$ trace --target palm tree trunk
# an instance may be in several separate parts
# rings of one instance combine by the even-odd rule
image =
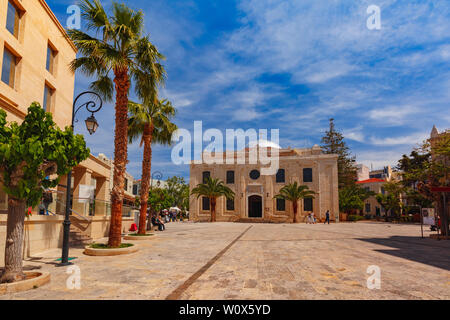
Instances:
[[[128,146],[128,92],[130,87],[130,83],[127,68],[114,69],[115,77],[116,100],[115,113],[115,141],[114,164],[114,168],[113,189],[111,193],[112,210],[108,246],[110,247],[117,248],[121,245],[122,223],[122,211],[124,195],[124,176],[126,171]]]
[[[210,200],[211,204],[211,222],[216,222],[216,200],[215,198],[211,198]]]
[[[297,222],[297,216],[298,206],[297,201],[294,201],[293,204],[293,208],[294,214],[293,223],[296,224]]]
[[[8,208],[7,229],[5,253],[5,269],[0,279],[0,283],[9,283],[24,280],[25,276],[23,272],[23,265],[22,261],[23,255],[22,249],[23,245],[24,229],[24,224],[26,208],[26,201],[12,198],[10,198],[8,202]]]
[[[146,234],[146,222],[148,203],[151,175],[152,148],[152,144],[153,124],[150,124],[145,127],[143,135],[144,150],[142,168],[142,176],[140,196],[141,200],[141,204],[139,222],[139,234],[144,235]]]

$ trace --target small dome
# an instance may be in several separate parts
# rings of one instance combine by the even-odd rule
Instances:
[[[267,148],[282,149],[281,146],[271,141],[261,139],[258,141],[251,141],[249,144],[249,148],[261,147],[262,148]]]

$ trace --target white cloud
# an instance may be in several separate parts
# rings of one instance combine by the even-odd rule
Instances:
[[[361,143],[365,142],[365,135],[363,132],[363,127],[360,126],[355,128],[344,130],[343,132],[343,136],[347,139],[353,140]]]
[[[376,137],[371,137],[370,140],[371,143],[378,146],[394,146],[401,145],[416,146],[423,142],[424,141],[429,138],[429,132],[421,132],[419,133],[415,133],[407,136],[389,137],[382,138]]]
[[[410,105],[405,105],[403,106],[390,106],[382,108],[376,108],[369,111],[368,115],[370,119],[378,122],[376,123],[382,126],[387,124],[392,125],[399,125],[404,124],[406,120],[411,119],[416,114],[421,111],[418,107]]]

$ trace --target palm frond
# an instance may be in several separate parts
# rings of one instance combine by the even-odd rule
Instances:
[[[234,200],[235,194],[231,189],[224,184],[224,182],[219,179],[208,178],[206,182],[198,185],[198,186],[192,189],[191,194],[197,196],[197,198],[204,197],[210,198],[210,199],[222,197],[223,196],[230,200]]]
[[[91,90],[96,92],[102,96],[106,101],[110,101],[113,99],[114,89],[114,84],[111,78],[106,74],[107,75],[99,75],[97,79],[90,84],[90,88]]]
[[[86,22],[86,26],[88,30],[92,30],[99,31],[103,28],[110,28],[110,22],[106,13],[102,5],[99,0],[81,0],[80,7],[82,12],[82,16]]]

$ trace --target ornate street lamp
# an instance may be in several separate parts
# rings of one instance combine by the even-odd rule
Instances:
[[[101,98],[97,93],[91,91],[87,91],[78,95],[74,101],[73,105],[72,116],[72,121],[71,125],[74,130],[74,123],[79,122],[75,119],[77,112],[84,108],[92,115],[85,120],[87,130],[91,135],[95,133],[99,126],[94,114],[101,110],[103,106],[103,102]],[[65,219],[63,223],[63,242],[61,263],[60,266],[66,266],[71,264],[69,261],[69,245],[70,229],[71,221],[70,223],[71,203],[71,189],[72,171],[70,171],[67,176],[66,198],[66,202]],[[95,98],[77,107],[77,104],[80,98],[89,95]]]
[[[160,187],[161,183],[162,182],[160,182],[163,177],[163,174],[161,172],[157,171],[152,174],[151,183],[151,191],[153,188],[153,181],[156,177],[156,180],[158,180],[157,184],[158,188]]]
[[[86,126],[87,129],[91,136],[92,135],[95,133],[99,126],[97,121],[95,117],[92,114],[92,116],[88,118],[85,120]]]

